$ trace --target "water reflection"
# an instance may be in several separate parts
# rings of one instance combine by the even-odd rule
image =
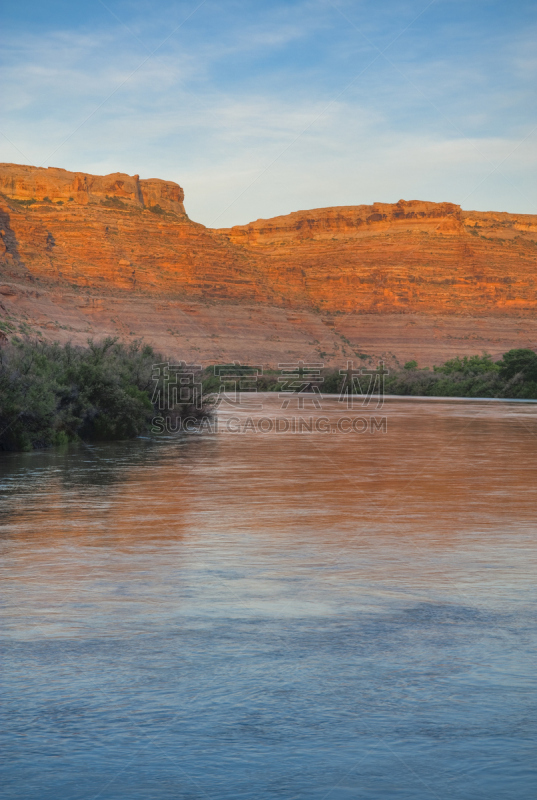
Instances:
[[[387,403],[388,432],[384,435],[208,435],[156,441],[148,440],[2,458],[0,488],[5,614],[6,798],[150,798],[387,798],[474,797],[530,799],[535,785],[531,748],[536,734],[533,650],[535,639],[535,412],[527,406]],[[335,401],[322,411],[331,418],[341,412]],[[271,396],[263,413],[279,413]]]

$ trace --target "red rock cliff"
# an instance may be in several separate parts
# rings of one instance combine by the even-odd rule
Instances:
[[[214,231],[190,221],[184,213],[183,190],[177,184],[155,179],[145,180],[118,173],[102,177],[52,168],[46,169],[0,164],[0,188],[3,193],[3,269],[21,269],[42,280],[99,288],[237,300],[252,299],[263,302],[334,311],[416,311],[426,313],[503,313],[536,309],[537,216],[463,211],[454,204],[413,201],[311,210]]]
[[[42,201],[46,198],[55,204],[74,203],[81,205],[110,203],[116,200],[116,206],[122,203],[129,207],[159,206],[163,209],[179,214],[185,214],[183,203],[184,191],[175,183],[158,179],[140,180],[138,175],[130,176],[119,172],[104,176],[96,176],[78,172],[74,173],[58,168],[40,168],[10,164],[0,164],[0,192],[12,199],[27,202],[33,200]]]
[[[453,204],[401,200],[396,204],[375,203],[371,206],[340,207],[297,212],[284,216],[219,231],[244,252],[264,259],[270,286],[293,302],[332,311],[408,312],[466,314],[502,314],[537,310],[537,216],[501,213],[467,212]]]
[[[464,211],[455,204],[414,201],[309,210],[215,231],[190,221],[184,212],[182,188],[175,183],[120,174],[101,176],[3,163],[0,169],[0,308],[16,308],[15,296],[23,297],[25,285],[51,298],[67,291],[85,293],[104,321],[107,313],[112,321],[112,296],[122,296],[129,331],[136,332],[135,315],[127,307],[149,297],[160,303],[205,304],[215,309],[207,316],[209,329],[225,313],[228,329],[240,311],[229,311],[255,302],[258,307],[297,310],[297,326],[303,313],[326,316],[349,315],[397,316],[422,314],[434,319],[441,317],[534,320],[537,307],[537,215]],[[321,341],[315,325],[304,336],[306,342]],[[280,334],[273,332],[266,338],[277,351]]]

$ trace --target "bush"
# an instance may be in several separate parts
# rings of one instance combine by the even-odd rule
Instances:
[[[443,365],[419,369],[415,360],[406,362],[402,368],[396,369],[391,368],[385,379],[385,394],[412,396],[490,398],[537,399],[537,353],[528,349],[515,349],[505,353],[501,361],[494,362],[489,354],[458,357],[448,360]],[[345,384],[345,375],[338,369],[329,368],[322,370],[323,382],[318,385],[322,394],[340,394]],[[278,372],[269,371],[254,382],[257,391],[283,391]],[[217,392],[222,381],[214,375],[214,368],[207,368],[203,387],[206,393]],[[235,367],[231,366],[233,374],[239,376],[242,369],[247,376],[249,367]],[[367,392],[370,379],[364,375],[362,389]],[[246,382],[243,391],[248,391]],[[374,369],[374,364],[367,366]]]
[[[499,371],[499,366],[493,362],[491,356],[485,353],[482,356],[476,355],[468,357],[464,356],[462,359],[459,357],[449,360],[439,367],[433,367],[434,371],[448,375],[457,373],[466,376],[470,376],[481,375],[486,373]]]
[[[491,397],[521,399],[537,399],[537,354],[530,350],[511,350],[503,356],[502,360],[495,363],[488,354],[459,357],[446,361],[443,365],[434,367],[432,372],[413,368],[406,364],[403,371],[393,373],[387,378],[385,387],[386,393],[404,395],[427,396]]]
[[[23,199],[9,198],[10,202],[23,207],[33,205],[37,203],[39,201],[34,198],[27,199]]]
[[[155,412],[151,400],[154,387],[152,377],[153,365],[164,360],[152,348],[139,342],[126,345],[111,337],[100,343],[89,341],[87,348],[26,340],[16,341],[0,350],[0,450],[28,450],[79,439],[121,439],[133,437],[147,430]],[[177,415],[193,413],[193,409],[185,404],[177,409]]]
[[[112,196],[105,195],[106,200],[100,200],[100,205],[110,208],[121,209],[128,209],[130,208],[129,204],[123,201],[119,198]]]
[[[504,354],[503,359],[497,364],[501,377],[506,380],[511,380],[517,375],[521,375],[524,381],[537,382],[537,354],[530,349],[514,349]]]

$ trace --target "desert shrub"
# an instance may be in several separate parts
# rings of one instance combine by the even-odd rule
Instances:
[[[138,341],[125,345],[110,337],[99,343],[90,341],[87,348],[19,339],[0,349],[0,450],[29,450],[77,439],[121,439],[133,437],[147,430],[155,412],[152,403],[154,384],[152,379],[153,365],[164,360],[151,347]],[[176,409],[178,416],[197,412],[186,403]]]
[[[23,207],[30,206],[35,204],[39,202],[36,198],[25,199],[9,198],[10,202]]]
[[[128,209],[130,208],[129,204],[121,200],[120,198],[106,195],[104,200],[100,200],[100,205],[110,208],[123,209]]]
[[[516,375],[520,374],[524,381],[537,382],[537,353],[530,349],[512,349],[503,355],[503,359],[497,363],[501,378],[508,380],[513,379]]]
[[[447,361],[441,366],[433,368],[435,372],[439,372],[446,375],[454,374],[458,374],[466,376],[474,376],[492,372],[499,372],[499,366],[493,362],[491,356],[485,353],[481,356],[478,355],[460,357],[455,358]]]
[[[459,357],[446,361],[443,365],[434,367],[432,371],[417,369],[406,364],[403,370],[393,371],[386,380],[386,393],[405,395],[428,396],[491,397],[521,399],[537,399],[537,354],[530,350],[512,350],[504,354],[502,361],[494,362],[489,354]]]

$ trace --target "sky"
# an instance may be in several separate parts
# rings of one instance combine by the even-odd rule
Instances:
[[[1,102],[0,161],[101,174],[120,172],[177,181],[185,190],[185,207],[191,219],[212,227],[225,227],[303,209],[416,199],[457,203],[466,209],[537,213],[537,4],[532,0],[322,0],[178,0],[174,2],[115,0],[4,0],[0,38]]]

